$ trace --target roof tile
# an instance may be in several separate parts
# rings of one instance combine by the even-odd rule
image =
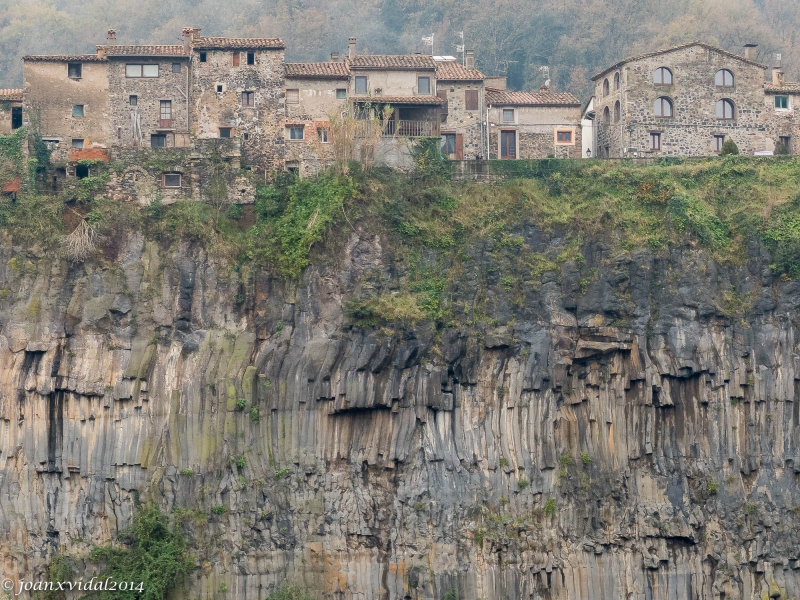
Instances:
[[[23,98],[23,89],[0,89],[0,100],[13,101],[21,101]]]
[[[800,93],[800,83],[787,82],[781,85],[777,85],[770,83],[766,83],[764,87],[765,92],[780,93]]]
[[[193,40],[193,47],[199,49],[284,49],[285,45],[282,39],[278,38],[236,38],[214,37],[200,37]]]
[[[580,106],[580,102],[575,96],[570,93],[562,92],[541,92],[537,93],[529,92],[515,92],[490,88],[486,88],[486,104],[505,105],[542,106]]]
[[[106,59],[95,54],[91,54],[87,55],[28,55],[23,57],[23,60],[28,61],[39,61],[43,62],[47,61],[64,62],[105,62]]]
[[[446,81],[463,80],[483,80],[485,75],[476,69],[467,69],[456,61],[441,61],[437,63],[437,71],[436,76],[438,80]]]
[[[333,78],[336,79],[347,78],[350,72],[347,62],[315,62],[311,63],[285,63],[285,72],[287,77]]]
[[[363,96],[361,97],[355,96],[350,98],[357,102],[367,102],[391,104],[414,104],[437,105],[441,105],[444,101],[437,96]]]
[[[99,52],[105,51],[106,56],[165,56],[184,55],[184,47],[181,45],[104,45],[96,47]]]
[[[387,69],[436,69],[436,63],[431,55],[413,54],[415,55],[358,55],[350,60],[351,69],[368,68]]]
[[[750,60],[722,49],[702,42],[691,42],[651,52],[628,58],[616,63],[593,76],[590,80],[595,81],[609,72],[620,67],[625,64],[630,62],[663,54],[695,46],[699,46],[745,63],[765,69],[769,68],[768,67],[755,61]]]

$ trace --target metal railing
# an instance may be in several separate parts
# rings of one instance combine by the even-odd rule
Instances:
[[[384,137],[396,136],[407,137],[439,137],[439,124],[434,121],[396,120],[389,120],[384,123],[383,132]]]

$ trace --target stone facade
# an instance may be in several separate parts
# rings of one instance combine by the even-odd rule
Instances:
[[[777,67],[773,72],[773,82],[764,86],[764,93],[765,112],[771,115],[769,131],[773,145],[783,141],[791,154],[800,154],[800,83],[784,83],[781,70]],[[766,149],[772,150],[773,146]]]
[[[199,36],[200,29],[186,30],[185,35],[191,35],[192,119],[191,127],[192,135],[198,139],[220,138],[226,135],[241,138],[243,158],[248,165],[262,173],[284,169],[284,43],[278,39],[216,38]]]
[[[734,139],[742,154],[771,149],[773,142],[769,132],[774,111],[766,110],[764,96],[764,71],[767,67],[752,60],[700,43],[693,43],[623,61],[593,77],[595,84],[595,108],[598,121],[598,150],[600,157],[611,158],[643,154],[659,156],[703,156],[717,153],[723,139]],[[727,101],[732,104],[732,113],[717,116],[717,103]],[[722,70],[728,73],[722,85],[717,85],[717,76]],[[659,109],[664,116],[657,116]]]
[[[471,57],[469,57],[467,66],[462,66],[454,60],[445,60],[437,61],[437,90],[441,98],[446,99],[446,108],[441,125],[440,132],[443,138],[443,147],[450,157],[456,159],[473,159],[484,154],[483,102],[485,93],[482,73],[474,68]],[[454,136],[453,152],[448,152],[446,135]]]
[[[22,126],[22,97],[23,93],[22,89],[0,89],[0,135],[5,135],[9,134],[16,129]]]
[[[490,130],[489,139],[489,158],[515,159],[574,158],[581,158],[581,107],[577,98],[570,94],[551,92],[543,89],[538,93],[512,92],[487,88],[486,100]]]

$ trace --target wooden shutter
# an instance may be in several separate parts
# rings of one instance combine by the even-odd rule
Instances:
[[[465,90],[465,106],[466,110],[478,110],[478,90]]]
[[[237,50],[237,52],[233,52],[233,66],[239,66],[240,64],[240,54]]]
[[[463,134],[459,133],[456,133],[455,140],[455,160],[464,160],[463,149]]]

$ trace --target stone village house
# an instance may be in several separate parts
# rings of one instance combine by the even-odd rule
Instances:
[[[747,44],[743,57],[703,43],[695,42],[623,60],[594,76],[595,92],[585,113],[596,125],[596,140],[592,140],[594,155],[603,158],[642,156],[706,156],[718,153],[727,139],[733,139],[742,154],[774,151],[777,142],[782,142],[793,153],[800,152],[800,144],[791,143],[800,134],[796,100],[800,99],[800,84],[785,83],[780,67],[773,68],[772,82],[764,83],[764,72],[768,67],[755,60],[755,46]]]

